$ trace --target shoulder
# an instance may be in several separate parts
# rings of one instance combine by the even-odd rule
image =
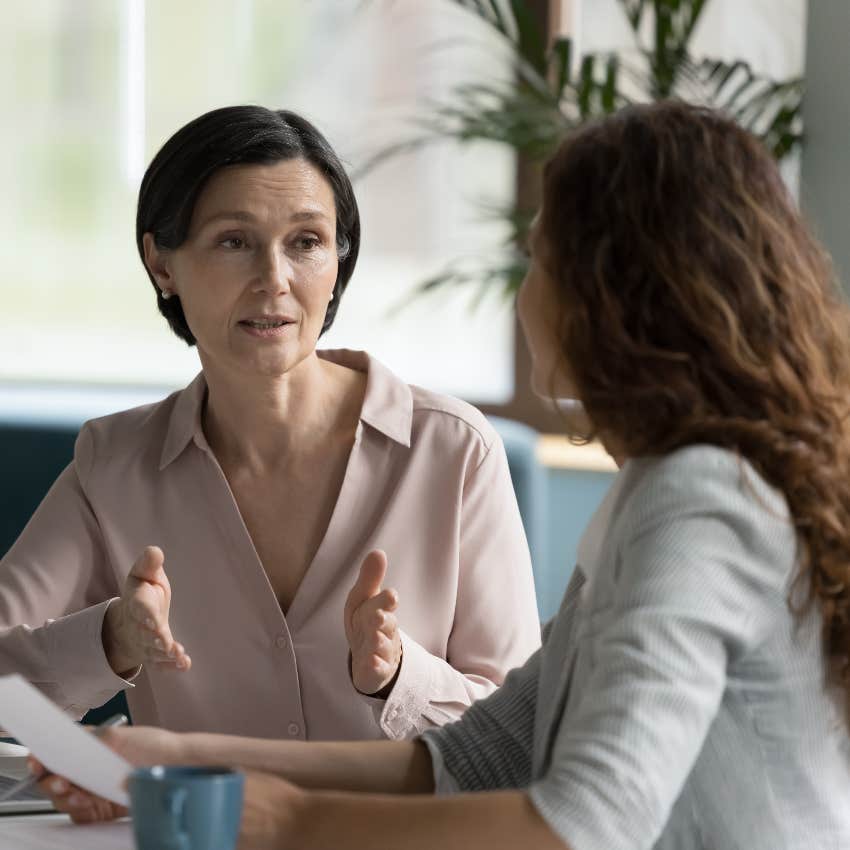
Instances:
[[[784,494],[765,480],[747,460],[735,452],[711,445],[693,445],[662,456],[630,460],[623,469],[623,479],[612,532],[623,546],[650,547],[656,554],[669,559],[703,559],[714,562],[725,561],[760,571],[769,584],[785,583],[796,563],[797,537]]]
[[[724,506],[734,510],[747,509],[756,513],[765,513],[787,522],[788,510],[784,495],[765,480],[747,460],[737,452],[714,445],[698,444],[681,448],[666,455],[640,458],[629,461],[623,471],[629,501],[644,514],[664,507],[678,507],[677,513],[682,510]]]
[[[150,454],[152,462],[161,451],[168,429],[174,407],[183,390],[178,390],[161,401],[136,407],[86,421],[82,427],[76,441],[74,460],[81,479],[86,480],[98,466],[106,464],[118,457],[127,459]]]
[[[501,446],[501,440],[496,430],[483,413],[469,403],[453,397],[433,392],[415,385],[410,385],[412,400],[412,425],[414,434],[427,435],[442,442],[457,444],[471,447],[485,455],[495,446]]]

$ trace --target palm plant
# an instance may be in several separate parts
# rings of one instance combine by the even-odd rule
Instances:
[[[364,172],[397,155],[435,142],[450,140],[463,145],[484,140],[509,147],[522,161],[532,165],[547,160],[567,131],[590,119],[606,114],[628,104],[674,97],[721,108],[762,139],[778,160],[788,156],[801,142],[802,79],[774,80],[757,73],[744,61],[729,62],[691,54],[690,46],[696,26],[709,0],[618,0],[635,40],[631,51],[585,54],[575,61],[573,41],[563,36],[549,46],[526,0],[445,0],[479,18],[507,46],[515,76],[510,82],[479,80],[457,84],[446,98],[428,102],[422,114],[412,120],[412,135],[379,151],[362,167]],[[526,260],[522,250],[531,216],[517,202],[504,209],[490,210],[490,214],[508,225],[506,239],[489,261],[472,269],[459,261],[419,285],[415,293],[429,292],[448,285],[478,285],[481,295],[497,290],[512,298],[525,274]],[[647,44],[642,33],[652,32]]]

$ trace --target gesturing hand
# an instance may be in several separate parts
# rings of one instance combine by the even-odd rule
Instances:
[[[113,670],[119,675],[129,673],[143,663],[150,663],[160,669],[189,670],[191,662],[182,645],[176,642],[172,636],[168,621],[171,597],[170,585],[164,569],[164,556],[162,550],[150,545],[143,552],[133,566],[126,580],[121,597],[108,607],[102,630],[102,639],[107,658]]]
[[[362,563],[357,581],[348,596],[345,608],[345,630],[352,657],[352,678],[354,686],[363,694],[371,695],[380,691],[395,677],[401,658],[401,641],[395,611],[398,605],[398,593],[392,589],[381,589],[387,568],[387,559],[384,551],[372,550]]]

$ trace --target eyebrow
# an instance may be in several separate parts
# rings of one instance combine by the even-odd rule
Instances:
[[[199,229],[204,228],[214,222],[221,220],[232,220],[243,221],[251,223],[257,221],[257,217],[253,213],[242,210],[226,210],[214,213],[205,219],[198,225]],[[316,209],[306,209],[295,212],[287,219],[291,222],[324,221],[330,221],[329,217],[324,211]]]

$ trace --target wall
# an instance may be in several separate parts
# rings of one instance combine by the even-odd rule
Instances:
[[[847,225],[850,218],[850,99],[845,89],[850,75],[850,53],[847,48],[847,37],[850,32],[850,4],[845,0],[817,0],[809,5],[806,72],[807,88],[804,104],[805,140],[802,158],[801,193],[803,206],[831,254],[846,291],[850,285],[850,233]]]

